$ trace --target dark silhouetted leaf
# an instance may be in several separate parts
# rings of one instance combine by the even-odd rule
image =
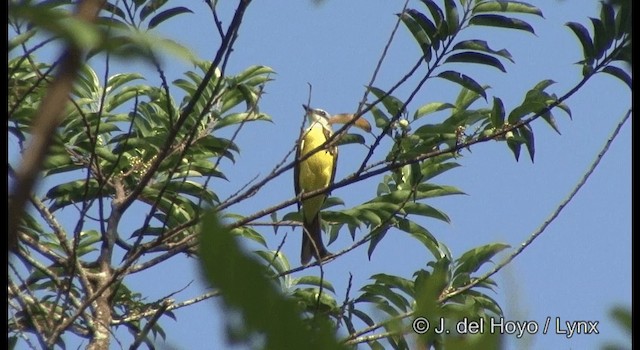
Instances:
[[[185,7],[176,7],[164,11],[155,16],[149,21],[148,28],[151,29],[174,16],[185,13],[192,13],[194,12]]]
[[[439,74],[438,73],[438,77],[454,82],[482,96],[486,101],[486,93],[483,87],[471,78],[463,74],[453,71],[446,71]]]
[[[144,6],[143,6],[139,14],[140,21],[144,21],[149,15],[157,10],[166,4],[168,0],[151,0]]]
[[[422,50],[425,61],[429,61],[431,57],[431,41],[427,33],[413,17],[410,12],[404,12],[399,15],[403,23],[409,30],[414,38],[416,42]]]
[[[569,22],[565,24],[574,32],[580,42],[583,49],[583,54],[585,61],[589,62],[593,60],[595,55],[594,54],[595,49],[592,40],[588,31],[582,24],[575,22]]]
[[[535,141],[533,132],[530,128],[529,125],[526,125],[521,128],[520,129],[520,133],[522,137],[523,137],[525,141],[525,145],[530,156],[532,163],[534,162],[535,150]]]
[[[613,66],[606,66],[602,71],[611,75],[619,79],[623,82],[631,89],[632,89],[632,79],[623,69]]]
[[[594,18],[590,18],[594,29],[593,42],[594,50],[594,54],[596,59],[600,59],[603,55],[606,50],[612,45],[613,40],[608,40],[607,35],[608,35],[601,20]]]
[[[494,97],[493,102],[493,106],[491,114],[491,122],[493,127],[497,129],[502,128],[503,124],[504,126],[505,111],[503,103],[501,99],[497,97]]]
[[[497,51],[494,50],[489,47],[486,41],[482,40],[466,40],[458,43],[454,45],[453,50],[474,50],[497,55],[505,58],[513,62],[514,61],[510,53],[506,49],[502,49]]]
[[[459,16],[457,8],[454,0],[444,0],[445,9],[446,21],[448,28],[448,35],[454,35],[458,32],[460,24],[459,21]]]
[[[453,54],[448,57],[444,62],[456,62],[473,63],[486,65],[494,67],[504,72],[506,72],[505,68],[499,60],[494,57],[485,54],[474,52],[468,51],[470,52],[462,52]]]
[[[473,17],[468,22],[473,25],[489,26],[493,27],[514,29],[526,31],[535,34],[534,29],[526,22],[519,19],[506,17],[505,16],[490,14],[485,14],[481,15],[477,15]]]

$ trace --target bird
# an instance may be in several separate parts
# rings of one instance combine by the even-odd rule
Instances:
[[[316,109],[303,104],[306,116],[311,125],[302,133],[296,149],[296,161],[294,171],[294,185],[296,196],[328,187],[334,182],[338,157],[338,148],[339,136],[328,143],[326,142],[333,136],[332,124],[351,124],[367,132],[371,133],[371,126],[368,121],[356,114],[348,113],[341,113],[332,116],[323,109]],[[325,192],[298,202],[298,210],[302,209],[303,227],[303,232],[301,254],[301,263],[306,266],[313,257],[321,261],[332,255],[325,247],[322,241],[320,211],[329,194]],[[318,150],[306,158],[308,153]]]
[[[328,187],[334,181],[338,156],[338,149],[335,142],[326,144],[327,140],[332,136],[333,132],[329,121],[330,115],[322,109],[315,109],[303,104],[306,116],[311,125],[303,132],[297,145],[296,154],[296,163],[294,169],[294,185],[296,196]],[[306,266],[313,257],[320,261],[332,254],[325,247],[322,241],[321,230],[321,218],[320,211],[329,193],[325,192],[298,202],[298,210],[302,209],[303,232],[301,252],[301,263]],[[324,147],[301,161],[298,160],[324,144]]]

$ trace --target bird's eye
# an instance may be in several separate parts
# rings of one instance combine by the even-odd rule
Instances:
[[[321,116],[326,117],[328,117],[328,113],[326,111],[322,110],[318,111],[320,112]]]

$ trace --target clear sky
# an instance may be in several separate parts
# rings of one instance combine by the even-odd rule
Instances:
[[[266,175],[294,144],[308,95],[308,83],[314,85],[310,103],[331,113],[355,111],[364,91],[404,1],[328,0],[318,7],[311,1],[255,1],[249,8],[227,71],[232,75],[255,63],[272,67],[276,72],[261,102],[260,110],[272,116],[274,122],[249,124],[236,142],[242,149],[234,164],[222,163],[229,182],[215,181],[212,185],[222,199],[233,193],[253,177]],[[608,316],[613,305],[631,306],[631,124],[629,120],[582,191],[540,237],[495,278],[499,287],[494,297],[505,310],[505,320],[545,322],[547,317],[568,321],[598,321],[599,334],[567,336],[553,332],[522,338],[507,336],[507,349],[597,349],[610,340],[624,343],[628,338]],[[461,166],[432,180],[436,183],[455,186],[468,194],[429,202],[452,217],[451,225],[432,220],[418,220],[449,247],[455,257],[476,246],[500,241],[516,247],[540,226],[577,183],[632,103],[629,89],[617,79],[601,73],[567,102],[573,113],[573,121],[561,112],[554,112],[562,135],[557,134],[541,120],[533,123],[536,139],[536,159],[533,165],[524,151],[518,163],[503,143],[492,142],[476,145],[458,160]],[[505,31],[479,27],[462,34],[465,39],[486,39],[493,49],[508,48],[516,63],[505,62],[507,73],[475,65],[451,66],[492,87],[488,96],[501,96],[508,111],[520,103],[526,91],[545,78],[558,82],[547,90],[562,95],[581,79],[581,68],[574,63],[581,59],[581,47],[572,32],[564,25],[567,21],[579,21],[589,28],[588,16],[598,17],[600,3],[594,0],[543,0],[532,2],[542,10],[545,18],[523,16],[535,28],[536,36],[520,31]],[[338,290],[336,300],[343,300],[349,273],[353,273],[355,289],[361,287],[372,274],[382,272],[411,278],[412,272],[425,266],[430,254],[406,235],[393,231],[382,241],[369,262],[364,246],[324,267],[328,278]],[[168,336],[166,346],[182,349],[226,349],[221,320],[224,316],[216,302],[205,302],[175,311],[177,322],[165,317],[160,321]],[[190,285],[172,298],[180,302],[203,293],[196,259],[180,258],[126,280],[128,285],[155,300]],[[211,17],[204,2],[189,2],[194,12],[167,21],[159,28],[163,34],[183,42],[203,59],[213,59],[218,42]],[[401,26],[375,86],[386,89],[409,70],[420,50]],[[249,214],[293,197],[292,174],[286,174],[269,185],[250,201],[230,209],[232,213]],[[409,111],[429,102],[451,102],[460,91],[457,85],[433,80],[421,91]],[[379,178],[332,192],[352,207],[374,196]],[[358,145],[347,145],[341,151],[336,180],[354,171],[366,149]],[[288,235],[283,249],[294,267],[299,263],[300,230]],[[180,62],[165,66],[170,81],[191,67]],[[274,236],[272,229],[263,230],[271,249],[276,249],[287,229]],[[345,231],[328,249],[336,252],[352,242]],[[153,70],[148,70],[148,83],[160,83]],[[221,16],[225,27],[230,19],[229,10]],[[124,71],[136,71],[138,65],[127,65]],[[409,6],[422,9],[419,1],[412,1]],[[305,270],[304,274],[318,274],[318,270]],[[130,336],[122,333],[125,347]],[[402,99],[407,89],[395,94]]]

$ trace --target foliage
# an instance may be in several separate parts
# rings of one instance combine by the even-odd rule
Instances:
[[[577,22],[566,23],[582,45],[582,79],[573,90],[559,96],[551,90],[554,82],[546,78],[524,92],[521,104],[507,107],[501,98],[487,96],[488,87],[475,79],[467,66],[480,65],[506,72],[506,63],[515,61],[508,50],[481,37],[466,40],[459,34],[477,26],[536,33],[526,19],[543,16],[541,9],[520,1],[422,0],[417,8],[406,8],[397,16],[419,48],[417,67],[427,71],[409,94],[401,97],[396,91],[403,81],[388,89],[369,85],[366,92],[374,97],[358,114],[372,113],[377,131],[359,171],[335,183],[325,192],[377,176],[378,182],[369,199],[350,208],[336,209],[344,202],[331,196],[323,209],[324,228],[332,241],[348,232],[355,243],[322,264],[335,263],[357,246],[368,244],[368,258],[373,259],[377,247],[392,232],[404,232],[424,246],[431,256],[411,277],[378,273],[341,303],[331,281],[312,274],[291,275],[306,267],[293,268],[284,253],[267,245],[267,241],[251,222],[270,214],[275,225],[300,220],[299,212],[291,210],[278,219],[277,211],[295,203],[299,197],[253,214],[232,212],[238,203],[251,200],[252,195],[279,175],[291,169],[296,160],[277,165],[273,172],[225,200],[215,191],[226,178],[224,165],[234,163],[242,147],[235,139],[247,123],[272,120],[259,109],[260,98],[275,73],[271,68],[256,64],[232,76],[225,70],[244,11],[251,1],[239,1],[226,29],[217,22],[220,38],[215,60],[200,60],[178,43],[157,37],[153,32],[166,21],[189,15],[193,10],[161,0],[107,1],[94,24],[79,20],[71,13],[73,1],[11,2],[9,23],[13,34],[9,39],[9,132],[23,154],[59,62],[40,62],[34,53],[40,47],[56,43],[84,49],[86,62],[80,66],[67,105],[41,168],[47,188],[45,195],[30,195],[30,210],[23,216],[17,235],[19,243],[9,262],[9,344],[35,340],[43,347],[65,347],[66,334],[87,340],[91,347],[120,326],[132,333],[132,349],[144,343],[153,348],[154,338],[167,336],[159,321],[165,317],[176,318],[172,311],[219,295],[228,314],[240,317],[244,322],[229,321],[229,340],[272,349],[288,347],[345,348],[364,343],[373,348],[409,349],[416,341],[428,348],[497,347],[501,341],[496,335],[460,337],[428,332],[414,338],[415,320],[425,316],[432,324],[441,319],[483,319],[502,316],[502,309],[491,295],[497,283],[482,273],[493,259],[509,247],[503,243],[488,243],[456,256],[428,228],[418,223],[434,219],[450,223],[449,215],[433,206],[433,199],[465,193],[455,187],[432,182],[434,178],[460,165],[455,160],[469,147],[492,139],[505,144],[518,161],[523,145],[533,162],[535,153],[534,122],[540,118],[559,134],[554,112],[558,110],[572,117],[565,101],[595,74],[606,73],[631,86],[631,77],[620,63],[631,63],[630,4],[619,7],[603,2],[599,18],[590,18],[592,30]],[[126,284],[138,272],[156,268],[178,255],[200,255],[204,273],[216,290],[199,298],[176,303],[170,295],[154,302]],[[143,58],[158,71],[161,82],[157,87],[136,72],[98,72],[96,61],[114,56]],[[407,107],[431,78],[440,78],[461,87],[456,101],[424,101],[412,114]],[[194,68],[169,83],[158,58],[167,53],[192,62]],[[141,224],[136,228],[120,225],[124,215],[142,215]],[[247,253],[237,241],[254,241],[265,249]],[[366,142],[358,134],[342,142]],[[208,2],[216,19],[219,13],[215,1]],[[380,146],[385,137],[392,141],[388,150]],[[269,322],[263,315],[271,315],[282,322]],[[343,326],[349,334],[335,332]]]

